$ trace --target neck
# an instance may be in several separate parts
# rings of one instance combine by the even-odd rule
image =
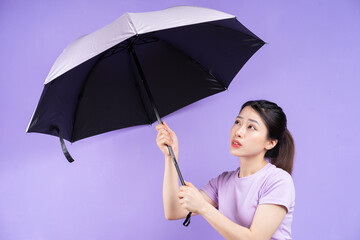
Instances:
[[[241,157],[240,160],[240,169],[238,177],[240,178],[244,177],[249,176],[255,173],[264,167],[267,163],[267,162],[263,156],[259,157],[257,157],[249,158]]]

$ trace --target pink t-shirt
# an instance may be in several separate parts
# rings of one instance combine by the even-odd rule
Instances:
[[[291,175],[282,169],[270,163],[252,175],[238,179],[239,167],[234,171],[224,172],[216,178],[211,179],[207,185],[202,189],[218,206],[218,210],[232,221],[246,228],[250,228],[257,206],[261,204],[274,204],[286,206],[287,213],[281,224],[271,239],[274,240],[280,240],[291,239],[291,226],[295,202],[295,189]]]

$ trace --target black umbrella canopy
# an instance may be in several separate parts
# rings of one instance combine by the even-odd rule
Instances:
[[[139,34],[131,37],[100,53],[68,71],[46,84],[37,107],[28,128],[27,132],[38,132],[58,136],[58,128],[66,140],[73,142],[88,137],[114,130],[138,125],[151,124],[157,120],[152,104],[146,91],[145,81],[153,97],[153,101],[161,118],[194,102],[227,89],[233,79],[242,67],[259,48],[265,43],[248,30],[235,17],[226,19],[194,24]],[[137,65],[134,58],[139,59]],[[141,78],[141,71],[145,78]]]
[[[67,150],[63,138],[71,142],[110,131],[137,125],[150,124],[156,121],[162,123],[161,118],[194,102],[227,89],[234,77],[251,56],[265,43],[239,23],[234,16],[214,10],[194,7],[176,7],[160,11],[141,14],[125,14],[116,21],[93,33],[77,40],[68,46],[56,61],[46,81],[42,95],[26,132],[36,132],[59,136],[64,154],[70,163],[74,161]],[[174,164],[182,184],[185,184],[172,149],[168,146]],[[182,225],[189,226],[191,211]]]

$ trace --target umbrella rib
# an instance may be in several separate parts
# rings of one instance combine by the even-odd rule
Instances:
[[[80,92],[78,97],[79,101],[78,99],[74,113],[74,117],[72,131],[70,140],[72,141],[70,142],[74,142],[74,130],[77,117],[77,113],[80,101],[80,99],[82,96],[87,82],[89,78],[89,77],[97,65],[100,61],[106,55],[102,54],[98,57],[98,58],[89,72],[86,77]]]
[[[104,59],[113,55],[119,52],[120,51],[122,51],[127,48],[127,45],[122,42],[118,44],[104,52],[101,58],[102,59]]]
[[[201,64],[188,53],[185,52],[181,49],[177,47],[169,42],[165,40],[157,38],[158,37],[152,37],[152,39],[157,39],[155,40],[160,41],[167,44],[168,45],[177,50],[183,54],[187,56],[203,71],[211,76],[213,79],[214,80],[220,84],[224,90],[227,90],[227,86],[219,79],[215,76],[205,67]]]
[[[259,40],[264,43],[266,42],[264,42],[248,29],[240,23],[240,20],[239,22],[235,16],[234,18],[231,19],[234,19],[246,29],[249,33],[240,32],[242,33],[242,34],[247,36],[251,38],[252,39],[242,40],[245,41],[255,41]],[[217,21],[212,21],[214,22],[208,22],[208,24],[213,26],[218,27],[224,28],[234,32],[237,32],[238,34],[239,31],[235,29],[225,26],[220,26],[214,23]]]

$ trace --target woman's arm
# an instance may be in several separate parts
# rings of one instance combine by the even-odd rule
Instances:
[[[187,216],[188,212],[180,206],[177,196],[179,191],[178,176],[177,172],[173,163],[171,157],[165,156],[165,167],[163,183],[163,201],[165,217],[168,220],[174,220],[184,218]]]
[[[190,183],[186,181],[186,186],[180,187],[180,192],[178,195],[181,199],[181,206],[188,211],[197,213],[203,216],[225,239],[248,240],[263,240],[270,239],[280,225],[286,214],[286,208],[280,205],[268,204],[263,204],[258,206],[254,216],[252,224],[250,228],[243,227],[233,222],[216,209],[216,208],[203,199],[200,192]]]
[[[250,228],[246,228],[239,225],[233,222],[226,217],[215,208],[211,206],[207,205],[200,213],[225,239],[252,240],[263,240],[270,239],[278,228],[286,214],[286,210],[284,206],[269,204],[270,205],[264,204],[258,206],[251,226]]]
[[[166,219],[171,220],[181,219],[186,217],[188,213],[187,209],[182,208],[179,202],[177,195],[179,192],[178,174],[168,150],[167,145],[171,146],[177,159],[178,159],[178,141],[175,133],[169,128],[165,122],[163,125],[160,124],[156,126],[158,133],[157,139],[157,143],[160,149],[165,155],[165,166],[163,184],[163,201],[165,217]],[[205,200],[212,204],[216,204],[204,193],[202,193]],[[195,212],[192,216],[196,215]]]
[[[165,218],[169,220],[178,219],[186,217],[186,210],[182,209],[179,204],[176,196],[179,190],[178,179],[177,173],[167,146],[171,146],[174,152],[176,159],[178,159],[178,141],[175,133],[169,128],[165,122],[156,126],[158,133],[156,141],[158,146],[163,153],[165,157],[165,166],[163,184],[163,202],[164,208]]]

